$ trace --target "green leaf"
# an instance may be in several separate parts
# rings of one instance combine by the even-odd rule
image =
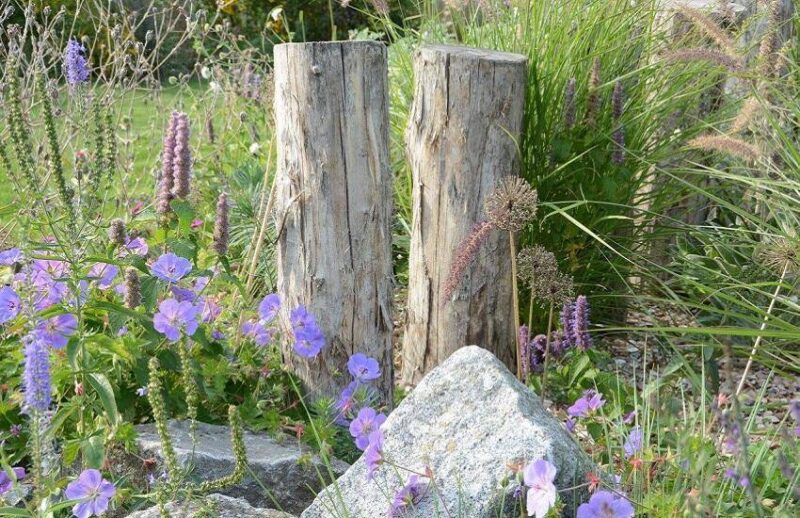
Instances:
[[[99,436],[92,436],[81,442],[81,449],[85,466],[89,468],[101,469],[104,463],[105,457],[104,447],[102,438]]]
[[[115,426],[119,424],[121,419],[118,411],[112,386],[104,374],[96,373],[92,373],[88,375],[88,380],[99,397],[106,412],[107,417],[112,425]]]
[[[27,510],[22,508],[10,507],[0,507],[0,516],[11,516],[32,517],[35,515]]]
[[[179,227],[182,233],[186,233],[190,232],[192,222],[195,218],[196,213],[190,203],[185,200],[175,200],[171,201],[170,205],[177,216]]]

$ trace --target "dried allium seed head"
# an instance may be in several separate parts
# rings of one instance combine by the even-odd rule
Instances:
[[[549,282],[548,279],[553,278],[558,272],[558,266],[554,254],[548,251],[543,246],[538,246],[527,247],[523,249],[518,253],[517,258],[519,277],[530,286],[534,292],[537,285]]]
[[[216,214],[213,237],[213,249],[218,255],[223,256],[227,253],[229,241],[229,224],[227,195],[223,191],[219,196],[216,208]]]
[[[787,274],[795,274],[800,272],[800,243],[782,236],[765,240],[757,251],[757,257],[763,264],[771,268],[782,276],[785,268]]]
[[[129,309],[133,309],[140,305],[141,301],[141,293],[139,276],[137,271],[134,267],[130,267],[125,270],[125,274],[124,278],[125,282],[125,290],[124,303]]]
[[[540,297],[549,302],[555,305],[559,305],[570,300],[573,297],[574,285],[572,276],[564,274],[559,272],[551,279],[549,283],[540,287]]]
[[[108,234],[111,241],[115,244],[119,246],[124,246],[126,242],[127,238],[126,229],[125,224],[123,220],[117,218],[112,220],[109,229]]]
[[[488,220],[497,228],[511,232],[517,232],[535,217],[538,206],[538,196],[536,190],[532,188],[528,182],[521,178],[514,176],[507,176],[502,179],[492,194],[487,198],[485,208]]]
[[[576,79],[573,77],[568,80],[565,87],[564,98],[564,124],[567,129],[571,129],[575,126],[576,120]]]
[[[601,63],[598,57],[594,57],[589,80],[588,90],[586,119],[587,125],[594,126],[596,122],[596,118],[600,108],[599,88],[601,83]]]

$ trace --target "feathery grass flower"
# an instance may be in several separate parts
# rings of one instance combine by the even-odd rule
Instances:
[[[463,278],[468,266],[476,256],[481,247],[495,228],[491,222],[483,221],[476,224],[470,232],[461,242],[458,246],[456,252],[456,256],[452,263],[442,291],[440,303],[443,305],[450,299]]]

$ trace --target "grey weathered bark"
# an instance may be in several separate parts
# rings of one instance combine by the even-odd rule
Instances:
[[[492,352],[512,370],[516,370],[509,241],[507,233],[494,231],[470,265],[464,278],[450,300],[442,304],[442,290],[457,253],[456,248],[476,223],[484,219],[483,202],[503,176],[518,174],[519,164],[516,143],[521,131],[525,99],[526,59],[521,55],[442,45],[428,45],[418,50],[415,56],[415,95],[407,128],[407,150],[413,173],[413,216],[409,270],[407,319],[403,347],[402,382],[413,384],[457,349],[470,344],[481,344]]]
[[[317,358],[306,360],[293,353],[291,342],[284,349],[285,362],[305,383],[313,399],[336,395],[351,381],[345,364],[352,353],[361,352],[378,360],[384,373],[375,383],[387,403],[391,405],[393,374],[391,347],[392,323],[392,271],[391,246],[392,182],[388,157],[388,114],[387,55],[385,45],[375,42],[284,43],[274,48],[275,113],[278,156],[275,201],[275,219],[278,236],[277,251],[278,289],[284,303],[281,319],[287,330],[290,309],[302,304],[315,316],[326,338],[326,346]]]

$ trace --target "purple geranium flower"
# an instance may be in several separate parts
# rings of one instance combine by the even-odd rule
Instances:
[[[384,439],[381,430],[376,430],[369,435],[367,447],[364,454],[365,461],[367,468],[367,480],[370,481],[374,478],[374,475],[379,466],[383,463],[383,451]]]
[[[381,372],[378,361],[361,353],[355,353],[349,359],[347,365],[350,373],[357,382],[368,382],[376,379],[381,376]]]
[[[315,318],[306,309],[304,305],[300,305],[290,312],[290,321],[295,337],[298,337],[313,334],[318,330]]]
[[[290,320],[295,340],[293,348],[296,353],[305,358],[311,358],[317,356],[325,344],[325,339],[314,318],[302,304],[290,312]]]
[[[196,298],[196,295],[194,291],[190,289],[177,286],[171,286],[170,289],[172,295],[177,301],[181,302],[185,301],[194,302]]]
[[[643,444],[643,434],[640,427],[638,426],[632,428],[623,446],[625,457],[629,458],[641,451]]]
[[[252,338],[257,345],[262,346],[268,345],[271,342],[273,331],[265,327],[259,322],[246,322],[242,324],[242,333],[247,337]]]
[[[166,299],[159,304],[159,312],[154,315],[153,322],[155,329],[166,336],[167,339],[173,342],[180,340],[182,330],[188,336],[192,336],[197,329],[200,309],[190,302],[186,301],[179,302],[174,299]]]
[[[141,256],[146,256],[149,251],[149,247],[144,239],[140,237],[135,238],[129,238],[124,247],[120,252],[120,256],[124,257],[130,254],[133,254]]]
[[[427,492],[428,484],[420,481],[420,477],[416,474],[412,474],[408,479],[405,485],[395,493],[388,513],[389,518],[397,518],[404,515],[407,510],[420,502]]]
[[[55,282],[51,280],[47,283],[42,282],[37,286],[35,281],[34,286],[38,288],[38,292],[35,298],[34,306],[37,311],[42,311],[55,305],[63,302],[67,296],[69,291],[68,286],[62,282]]]
[[[97,280],[97,287],[102,290],[110,288],[115,278],[119,272],[119,268],[114,265],[103,263],[95,263],[89,272],[88,277],[93,280]]]
[[[280,310],[281,304],[279,294],[273,293],[265,296],[259,304],[259,316],[262,322],[267,323],[273,320]]]
[[[71,500],[77,500],[78,502],[72,509],[73,513],[76,518],[87,518],[91,516],[99,516],[105,513],[108,509],[109,503],[116,493],[116,489],[114,484],[104,479],[99,471],[95,469],[87,469],[82,472],[77,479],[68,484],[64,495]]]
[[[89,75],[88,62],[84,54],[85,49],[81,43],[74,39],[70,39],[64,51],[63,62],[63,71],[67,82],[72,88],[81,83],[87,81]]]
[[[587,390],[572,406],[568,408],[567,413],[573,417],[585,417],[602,407],[605,402],[602,398],[602,395],[593,390]]]
[[[2,324],[16,318],[20,311],[21,307],[21,300],[15,291],[9,287],[0,288],[0,324]]]
[[[574,433],[577,422],[575,419],[571,418],[567,418],[565,421],[565,426],[568,432],[573,433]]]
[[[176,283],[192,270],[192,266],[189,260],[170,252],[162,255],[151,265],[151,273],[160,280],[171,283]]]
[[[364,450],[369,446],[369,438],[372,432],[379,429],[381,425],[385,422],[386,417],[383,413],[378,413],[373,409],[369,407],[365,407],[360,410],[357,416],[351,423],[349,429],[350,433],[355,439],[355,444],[359,449]]]
[[[349,415],[353,409],[355,402],[355,392],[359,385],[358,381],[352,381],[342,392],[339,398],[335,404],[335,406],[341,416]]]
[[[208,323],[215,321],[220,315],[222,311],[222,307],[218,304],[214,298],[210,297],[201,297],[198,303],[201,309],[201,322]]]
[[[555,466],[546,460],[540,459],[533,462],[525,468],[523,475],[525,484],[528,488],[526,496],[526,505],[528,516],[534,516],[537,518],[543,518],[556,502],[557,492],[554,482],[557,470]]]
[[[26,474],[24,468],[20,467],[16,467],[11,470],[13,475],[13,479],[9,476],[8,472],[4,469],[0,470],[0,496],[6,493],[13,488],[13,483],[24,479]]]
[[[6,266],[10,266],[17,263],[21,263],[24,258],[23,254],[19,248],[12,248],[0,252],[0,265]]]
[[[591,497],[589,501],[580,505],[577,511],[577,518],[634,518],[634,509],[630,502],[624,497],[619,497],[612,493],[607,491],[598,491]]]
[[[77,318],[71,314],[62,314],[43,321],[38,324],[35,329],[36,338],[45,344],[57,349],[61,349],[67,345],[69,339],[77,330],[78,325]]]

